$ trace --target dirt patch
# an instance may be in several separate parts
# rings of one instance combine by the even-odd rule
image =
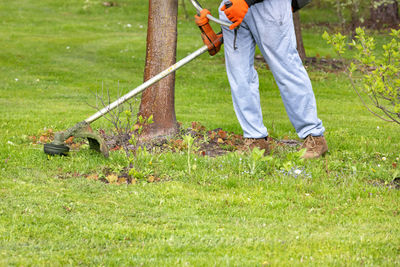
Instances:
[[[325,30],[335,32],[341,32],[342,34],[351,35],[357,27],[362,27],[371,30],[376,30],[379,32],[390,32],[392,28],[398,30],[400,27],[399,23],[377,23],[370,19],[366,19],[363,23],[357,22],[353,25],[350,23],[346,23],[343,27],[340,23],[324,22],[301,23],[301,27],[304,29],[312,29]]]
[[[347,68],[347,64],[342,60],[331,58],[311,57],[307,57],[305,61],[305,66],[313,68],[313,69],[325,72],[336,73],[345,71]]]
[[[326,72],[335,73],[342,72],[346,70],[347,64],[343,60],[331,58],[323,58],[317,55],[317,57],[307,57],[305,60],[304,64],[307,68],[311,68],[315,70]],[[255,58],[256,62],[257,62],[264,64],[268,70],[269,68],[262,55],[256,55]]]
[[[194,140],[192,148],[192,151],[202,156],[217,157],[233,151],[240,151],[244,152],[249,149],[245,144],[245,138],[240,134],[226,131],[221,128],[211,130],[207,130],[206,127],[197,122],[192,122],[190,127],[185,129],[181,127],[179,133],[172,138],[152,140],[148,142],[139,142],[139,146],[146,147],[147,151],[152,151],[155,147],[160,153],[170,151],[174,152],[185,151],[188,149],[187,145],[184,141],[184,137],[188,135],[192,136]],[[101,129],[97,132],[105,141],[110,151],[120,150],[124,148],[132,151],[137,148],[130,143],[133,132],[129,133],[124,133],[124,136],[118,136],[113,132]],[[278,148],[296,149],[301,144],[301,140],[296,140],[286,137],[280,140],[274,138],[268,137],[268,142],[271,150]],[[29,136],[29,139],[32,144],[39,145],[54,141],[54,133],[51,128],[36,136]],[[64,142],[73,151],[78,151],[82,146],[88,144],[87,140],[78,138],[70,137]]]
[[[243,136],[232,132],[228,132],[220,128],[211,130],[207,130],[204,126],[197,122],[192,122],[192,127],[185,129],[181,129],[179,134],[172,138],[168,139],[162,139],[144,143],[141,143],[140,146],[145,146],[148,151],[152,151],[155,147],[160,152],[172,151],[173,152],[185,151],[188,149],[187,145],[184,141],[184,136],[191,135],[194,139],[192,150],[195,153],[202,156],[217,157],[233,151],[240,151],[244,152],[248,149],[245,144]],[[99,132],[105,140],[110,150],[118,150],[125,146],[133,150],[134,146],[127,144],[121,144],[121,139],[112,134],[106,134],[104,130]],[[278,147],[286,147],[295,148],[297,147],[302,143],[298,140],[294,140],[287,138],[280,140],[269,137],[268,142],[272,151]],[[129,142],[130,137],[122,139],[126,142]]]

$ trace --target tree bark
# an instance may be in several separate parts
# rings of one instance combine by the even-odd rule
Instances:
[[[297,45],[297,49],[300,57],[302,61],[305,61],[306,57],[306,54],[303,41],[301,27],[299,11],[298,11],[293,14],[293,16],[294,24],[296,37]]]
[[[149,0],[149,11],[147,37],[146,62],[144,76],[145,81],[172,65],[176,62],[177,26],[178,0]],[[153,123],[145,126],[141,138],[146,139],[150,139],[171,136],[178,132],[178,125],[176,120],[174,100],[175,78],[175,73],[172,74],[145,90],[142,96],[139,113],[142,117],[146,118],[153,116]]]
[[[400,21],[398,11],[398,4],[397,0],[396,0],[392,2],[394,3],[388,4],[381,4],[376,8],[375,9],[373,5],[370,10],[370,18],[372,23],[374,23],[376,29],[377,28],[381,28],[385,26],[387,27],[394,26],[398,26],[398,25]],[[373,1],[378,2],[378,0]]]

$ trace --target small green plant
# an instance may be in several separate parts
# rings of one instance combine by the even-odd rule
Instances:
[[[256,147],[250,151],[250,159],[249,166],[250,174],[253,175],[255,174],[258,168],[257,168],[261,162],[266,162],[268,158],[264,155],[265,151],[265,149],[261,149],[257,147]]]
[[[288,153],[284,162],[280,168],[288,172],[297,166],[303,165],[304,160],[305,159],[301,157],[305,154],[306,150],[307,149],[301,149],[301,150],[294,152]]]
[[[139,171],[138,166],[139,158],[140,154],[145,156],[149,154],[147,151],[146,147],[139,147],[139,139],[143,131],[145,126],[153,123],[153,116],[146,118],[140,115],[137,120],[137,123],[132,127],[131,132],[131,137],[129,142],[132,146],[129,153],[129,175],[134,178],[141,179],[145,178],[151,174],[152,174],[152,170],[148,168],[142,171]],[[130,118],[129,113],[127,118]]]
[[[296,174],[295,172],[300,169],[305,169],[302,166],[304,162],[303,156],[305,152],[305,149],[293,152],[288,152],[281,156],[279,155],[265,155],[264,150],[256,147],[248,154],[248,158],[246,158],[245,165],[249,169],[243,173],[247,173],[251,175],[264,175],[265,173],[274,174],[279,174],[283,173],[288,174]],[[240,157],[238,167],[238,168],[241,173],[242,159]]]
[[[383,54],[380,56],[376,50],[376,43],[373,37],[367,35],[362,28],[357,28],[355,37],[349,45],[356,49],[356,53],[353,60],[348,68],[348,74],[353,88],[365,107],[374,115],[383,120],[389,122],[394,122],[400,125],[400,30],[392,30],[391,34],[392,38],[389,42],[383,45]],[[339,33],[331,35],[326,32],[322,36],[328,43],[332,45],[337,53],[341,57],[346,51],[346,37]]]
[[[133,126],[130,131],[131,133],[131,137],[129,141],[129,142],[133,147],[133,152],[135,153],[138,147],[139,139],[143,131],[145,126],[150,124],[154,123],[152,114],[150,117],[146,118],[142,117],[144,116],[139,115],[137,121],[138,122],[134,125]],[[128,118],[131,116],[127,116]]]

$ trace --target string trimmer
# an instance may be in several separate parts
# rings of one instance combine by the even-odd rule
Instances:
[[[44,145],[44,152],[49,155],[67,155],[70,149],[65,143],[66,140],[71,137],[83,138],[87,138],[91,149],[94,149],[100,152],[107,158],[109,154],[109,150],[103,138],[92,130],[90,126],[91,123],[104,116],[111,111],[124,103],[147,88],[180,68],[199,56],[208,51],[211,47],[205,45],[189,55],[145,82],[120,98],[97,112],[83,121],[64,131],[56,132],[54,138],[53,142]],[[227,26],[231,25],[209,15],[206,16],[214,22]],[[190,0],[199,13],[203,9],[197,0]]]

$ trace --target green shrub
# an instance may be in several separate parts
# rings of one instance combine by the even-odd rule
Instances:
[[[348,74],[353,88],[363,103],[370,112],[384,121],[394,122],[400,125],[400,39],[400,30],[392,30],[391,34],[392,38],[389,42],[383,45],[383,53],[378,53],[376,47],[376,43],[373,37],[367,35],[362,28],[357,28],[355,37],[349,45],[355,48],[356,52],[353,58],[355,59],[348,65]],[[346,37],[339,33],[334,35],[329,35],[326,31],[322,36],[328,43],[332,45],[339,56],[344,55],[347,51]]]

